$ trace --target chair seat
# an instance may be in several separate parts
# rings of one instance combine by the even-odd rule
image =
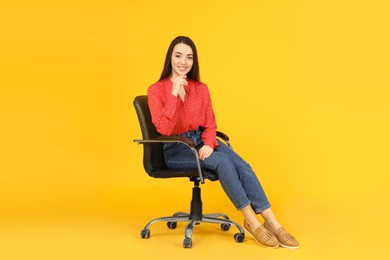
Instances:
[[[166,178],[185,177],[198,177],[199,175],[197,169],[187,169],[179,170],[167,168],[161,168],[163,169],[155,170],[149,172],[149,175],[156,178]],[[204,169],[202,170],[203,176],[203,177],[210,180],[211,181],[217,181],[218,177],[216,173],[212,171]]]

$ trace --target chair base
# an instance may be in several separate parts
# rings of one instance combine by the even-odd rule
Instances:
[[[245,238],[245,231],[240,225],[235,222],[230,220],[228,216],[222,213],[202,214],[202,205],[200,193],[199,182],[195,181],[195,185],[193,188],[193,194],[191,202],[191,213],[179,212],[176,213],[171,216],[163,217],[154,219],[147,224],[141,232],[141,238],[148,239],[150,236],[150,226],[154,223],[163,221],[167,222],[167,226],[171,229],[175,229],[177,225],[177,222],[188,222],[187,226],[185,230],[185,236],[183,242],[183,248],[192,248],[192,236],[195,225],[203,222],[207,223],[220,224],[222,231],[228,231],[232,225],[236,227],[240,232],[234,234],[234,240],[237,242],[243,242]]]

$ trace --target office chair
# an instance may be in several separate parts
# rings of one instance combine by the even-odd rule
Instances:
[[[143,163],[145,171],[152,177],[159,178],[171,178],[188,177],[194,184],[190,209],[190,213],[181,212],[177,212],[170,216],[158,218],[154,219],[147,224],[141,232],[141,238],[148,239],[150,236],[150,227],[153,223],[161,221],[166,221],[169,229],[175,229],[177,226],[177,222],[188,222],[185,232],[185,236],[183,242],[183,248],[192,248],[192,237],[194,226],[203,222],[219,224],[222,230],[226,231],[230,229],[231,225],[235,226],[240,232],[233,235],[236,242],[243,242],[245,238],[245,234],[243,228],[238,224],[230,220],[228,216],[220,213],[206,214],[202,213],[201,191],[199,184],[203,184],[205,179],[212,181],[217,181],[218,177],[215,172],[205,169],[201,169],[197,152],[195,148],[194,143],[191,139],[180,136],[163,136],[158,133],[151,120],[151,116],[148,105],[147,95],[135,97],[133,104],[134,104],[140,125],[143,139],[139,140],[134,140],[134,143],[143,144]],[[194,152],[194,159],[197,163],[197,169],[184,169],[182,170],[170,169],[165,165],[162,144],[166,142],[179,142],[188,146]],[[221,132],[217,132],[217,137],[226,142],[231,147],[228,136]]]

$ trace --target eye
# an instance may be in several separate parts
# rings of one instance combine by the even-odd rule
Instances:
[[[193,60],[193,57],[191,56],[188,57],[189,60]]]
[[[178,54],[175,55],[176,58],[180,58],[182,56]]]

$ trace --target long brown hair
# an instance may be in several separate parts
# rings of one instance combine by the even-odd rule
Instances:
[[[197,51],[196,47],[194,43],[189,37],[185,36],[177,36],[171,43],[168,49],[166,56],[163,70],[160,77],[160,80],[170,77],[172,72],[171,59],[174,47],[179,43],[183,43],[191,47],[193,54],[193,65],[187,76],[189,78],[196,81],[200,81],[199,65]]]

